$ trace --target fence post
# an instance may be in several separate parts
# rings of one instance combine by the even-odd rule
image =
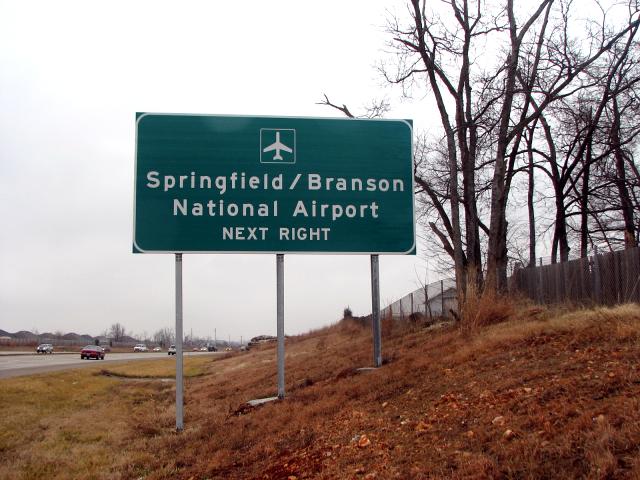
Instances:
[[[581,258],[579,262],[579,296],[581,299],[583,303],[584,301],[585,293],[584,284],[584,258]]]
[[[562,265],[562,261],[558,261],[554,264],[552,264],[554,280],[554,292],[555,298],[554,303],[561,303],[560,288],[560,277],[559,273],[562,271],[560,269]]]
[[[441,292],[441,316],[443,317],[445,316],[444,299],[444,285],[443,287],[444,281],[442,280],[440,280]]]
[[[618,254],[618,252],[611,252],[610,255],[613,265],[613,281],[609,283],[608,287],[609,291],[615,288],[615,297],[617,303],[621,303],[622,278],[621,269],[621,255]],[[608,277],[611,279],[611,275]],[[613,283],[613,285],[610,284]]]
[[[542,257],[540,257],[539,260],[538,275],[534,276],[534,281],[536,285],[536,289],[538,293],[540,303],[545,303],[544,298],[543,278],[542,265]]]
[[[598,255],[598,251],[597,246],[594,246],[593,266],[594,286],[594,293],[595,299],[597,304],[600,304],[602,300],[601,279],[600,267]]]
[[[637,260],[638,247],[636,247],[628,250],[627,257],[628,273],[629,283],[627,287],[628,292],[626,296],[625,302],[633,301],[635,290],[640,273],[637,268],[639,264]]]
[[[414,313],[414,298],[413,291],[410,295],[411,301],[411,310],[410,315]]]
[[[424,302],[423,306],[425,318],[427,314],[428,311],[429,313],[430,320],[432,318],[430,305],[429,307],[428,302],[429,300],[428,295],[428,284],[423,287]]]

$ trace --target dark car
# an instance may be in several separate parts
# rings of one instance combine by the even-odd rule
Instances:
[[[212,352],[216,352],[217,350],[217,348],[212,344],[207,344],[206,347],[207,347],[207,351]]]
[[[105,356],[104,350],[102,347],[93,345],[87,345],[81,350],[80,355],[80,359],[90,359],[92,358],[104,360]]]

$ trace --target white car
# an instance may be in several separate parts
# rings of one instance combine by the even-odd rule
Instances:
[[[176,349],[175,345],[170,345],[170,346],[167,353],[169,354],[167,355],[176,355]]]
[[[156,352],[160,352],[161,350],[161,348],[156,346],[156,347],[153,348],[153,351]]]
[[[51,344],[41,344],[37,347],[36,351],[39,355],[40,353],[47,354],[52,354],[53,352],[53,345]]]
[[[136,346],[135,344],[133,351],[136,352],[147,352],[148,350],[145,344],[137,344]]]

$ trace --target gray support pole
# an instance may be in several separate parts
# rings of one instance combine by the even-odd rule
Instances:
[[[284,399],[285,395],[285,350],[284,327],[284,254],[276,254],[277,280],[277,358],[278,370],[277,374],[278,382],[278,399]]]
[[[178,253],[175,256],[175,288],[176,324],[175,328],[176,334],[176,431],[182,431],[184,427],[183,418],[183,322],[182,287],[182,254]]]
[[[378,368],[382,366],[381,343],[380,303],[379,284],[379,255],[371,255],[371,280],[372,302],[372,321],[373,333],[374,355],[374,367]]]

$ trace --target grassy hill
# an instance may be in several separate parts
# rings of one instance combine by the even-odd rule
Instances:
[[[493,325],[454,325],[437,329],[386,322],[383,326],[383,368],[359,373],[356,368],[371,365],[371,331],[350,319],[329,328],[287,340],[287,399],[248,409],[246,400],[275,395],[276,385],[275,344],[224,358],[187,359],[185,432],[175,434],[174,385],[162,378],[172,375],[173,360],[116,366],[112,371],[86,370],[0,381],[0,457],[0,478],[36,478],[44,472],[51,478],[154,478],[192,479],[414,478],[640,478],[640,307],[628,305],[615,308],[565,312],[529,307],[514,308]]]

